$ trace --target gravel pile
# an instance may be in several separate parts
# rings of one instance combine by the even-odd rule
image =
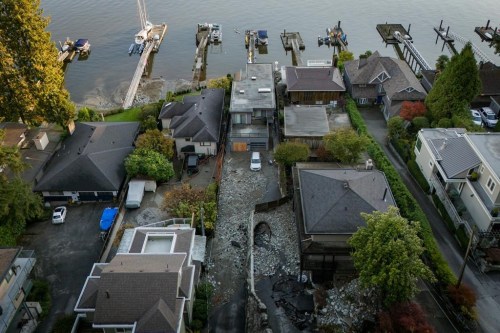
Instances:
[[[254,260],[254,272],[257,278],[259,275],[270,276],[275,274],[298,275],[300,267],[299,257],[297,229],[295,225],[291,202],[268,212],[254,214],[254,225],[258,225],[255,231]],[[264,222],[268,225],[258,223]]]
[[[265,190],[268,179],[264,172],[250,172],[249,167],[249,156],[245,154],[236,154],[232,156],[226,155],[219,192],[219,204],[217,224],[211,252],[211,260],[207,261],[208,274],[207,279],[215,286],[215,299],[226,303],[236,290],[242,287],[247,276],[246,271],[246,265],[248,241],[248,227],[250,217],[256,203],[260,201]]]
[[[360,331],[363,321],[368,320],[373,321],[377,312],[376,305],[373,300],[377,299],[370,290],[360,289],[357,278],[342,287],[327,290],[328,297],[326,298],[327,305],[318,312],[317,320],[318,326],[325,325],[335,325],[341,327],[342,332]]]

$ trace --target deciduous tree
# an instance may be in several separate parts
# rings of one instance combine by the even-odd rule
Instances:
[[[287,141],[289,142],[280,143],[276,148],[275,152],[274,157],[278,163],[285,165],[287,167],[293,166],[296,162],[300,162],[307,161],[309,156],[309,148],[306,144],[297,142]]]
[[[220,88],[224,89],[226,94],[228,94],[231,90],[232,80],[230,76],[225,76],[227,77],[222,77],[211,79],[209,80],[207,84],[207,88]]]
[[[153,150],[161,154],[168,159],[171,160],[174,154],[173,145],[174,147],[174,139],[166,138],[159,130],[155,129],[151,130],[151,129],[145,132],[138,137],[135,143],[137,148],[142,148],[146,149]]]
[[[0,6],[0,116],[4,116],[6,120],[13,121],[20,119],[25,123],[37,125],[43,121],[53,122],[65,126],[75,117],[75,109],[63,84],[64,78],[61,64],[57,60],[57,50],[50,38],[50,33],[46,31],[49,21],[44,15],[40,7],[40,0],[1,0]]]
[[[390,206],[387,212],[376,211],[371,214],[361,213],[367,225],[359,229],[349,240],[350,245],[354,248],[353,257],[355,266],[358,271],[361,284],[365,287],[375,287],[380,291],[383,304],[388,307],[393,303],[406,301],[412,298],[417,292],[417,282],[419,278],[434,280],[433,275],[430,269],[422,262],[421,258],[424,248],[418,235],[420,228],[419,222],[409,222],[399,215],[398,209]]]
[[[405,120],[410,121],[411,121],[416,117],[424,116],[426,112],[427,111],[424,103],[419,101],[414,102],[410,101],[404,101],[401,106],[399,116]]]
[[[355,163],[359,160],[361,153],[365,150],[368,143],[367,136],[359,135],[353,129],[349,128],[342,128],[329,133],[323,139],[326,149],[332,153],[334,158],[342,163],[350,164]]]
[[[143,149],[137,149],[125,159],[125,166],[127,173],[130,177],[141,176],[149,177],[157,181],[168,181],[174,174],[172,163],[167,160],[161,153],[152,150],[141,148]]]

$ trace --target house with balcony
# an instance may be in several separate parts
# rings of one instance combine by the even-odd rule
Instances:
[[[377,51],[368,57],[364,55],[358,59],[345,62],[344,79],[347,90],[354,100],[360,105],[367,104],[379,104],[386,120],[399,114],[403,101],[423,101],[427,95],[424,88],[405,61],[394,58],[381,56],[379,52]]]
[[[287,99],[291,104],[312,105],[336,105],[339,100],[342,99],[346,90],[342,76],[338,68],[334,66],[314,67],[304,67],[286,66],[281,69],[282,81],[286,86],[286,93]]]
[[[216,155],[218,150],[218,145],[220,141],[223,113],[225,91],[221,88],[216,89],[203,89],[200,95],[192,96],[185,96],[182,102],[165,102],[159,115],[164,134],[174,138],[177,156],[184,154],[193,154]]]
[[[500,208],[500,133],[468,133],[463,129],[451,129],[434,128],[432,129],[422,129],[418,134],[415,149],[416,161],[434,193],[440,198],[457,228],[463,226],[470,234],[474,228],[479,232],[496,233],[500,232],[500,218],[498,213]]]
[[[384,173],[374,169],[369,165],[364,169],[351,169],[339,168],[338,164],[322,163],[297,163],[293,171],[294,205],[295,218],[299,232],[300,266],[301,271],[310,271],[314,281],[326,281],[343,274],[352,275],[355,271],[351,255],[352,250],[347,241],[358,228],[366,225],[360,213],[371,213],[375,211],[386,211],[391,206],[397,206]]]
[[[199,279],[201,263],[204,259],[205,237],[195,236],[195,230],[188,224],[172,224],[174,225],[141,227],[127,230],[123,237],[116,255],[109,263],[96,263],[88,276],[77,301],[74,311],[78,314],[75,327],[81,319],[90,322],[93,328],[106,333],[124,332],[129,333],[182,333],[186,331],[186,326],[192,319],[195,288]]]
[[[29,277],[31,271],[36,263],[36,259],[33,251],[26,251],[19,247],[13,248],[0,248],[0,333],[22,328],[34,330],[37,325],[37,317],[42,312],[37,302],[32,304],[26,302],[26,298],[32,287],[32,282]]]
[[[272,64],[248,63],[245,69],[236,74],[233,81],[229,113],[230,112],[231,123],[229,134],[229,146],[232,151],[268,150],[270,146],[270,140],[273,127],[274,117],[274,113],[276,109],[276,101],[273,69]]]

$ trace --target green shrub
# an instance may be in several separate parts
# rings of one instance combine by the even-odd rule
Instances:
[[[464,226],[462,225],[461,225],[456,229],[456,233],[455,234],[460,244],[461,248],[465,251],[467,247],[469,242],[469,238],[466,231]]]
[[[190,326],[194,331],[198,331],[200,330],[204,327],[204,323],[201,321],[197,319],[193,319]]]
[[[403,160],[405,162],[409,162],[412,158],[412,145],[410,141],[411,140],[399,139],[393,139],[392,138],[391,143],[400,156]]]
[[[199,284],[196,289],[196,299],[209,300],[210,300],[211,297],[213,293],[214,288],[210,283],[206,282]]]
[[[376,141],[369,135],[366,125],[353,100],[348,98],[346,109],[353,125],[358,131],[358,133],[367,135],[370,139],[366,149],[373,160],[376,166],[380,171],[384,172],[399,209],[402,216],[412,221],[420,221],[421,228],[419,236],[423,241],[426,250],[424,257],[433,271],[437,279],[441,282],[447,285],[456,283],[456,278],[438,248],[429,223],[426,216],[415,199],[406,187],[398,173],[386,156]]]
[[[410,172],[425,193],[429,193],[430,187],[425,177],[422,173],[418,165],[415,160],[412,159],[407,162],[407,166]]]
[[[34,302],[39,302],[41,306],[42,310],[41,319],[45,318],[49,313],[51,309],[52,303],[51,295],[50,290],[50,286],[48,282],[44,280],[34,280],[32,289],[30,293],[27,298],[27,301]]]
[[[198,320],[199,320],[203,323],[207,322],[208,316],[209,306],[210,302],[207,300],[197,299],[194,301],[193,308],[193,319]]]
[[[437,124],[437,127],[442,128],[449,128],[453,127],[453,121],[451,119],[447,118],[443,118],[439,120]]]

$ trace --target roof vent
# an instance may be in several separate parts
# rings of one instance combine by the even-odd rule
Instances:
[[[349,187],[349,186],[348,182],[344,182],[343,185],[344,189],[350,188]]]
[[[269,93],[271,92],[271,88],[259,88],[258,91],[260,93]]]
[[[244,94],[245,92],[245,90],[239,90],[240,95],[241,94]]]
[[[258,78],[255,76],[253,76],[252,75],[251,80],[255,80]]]

